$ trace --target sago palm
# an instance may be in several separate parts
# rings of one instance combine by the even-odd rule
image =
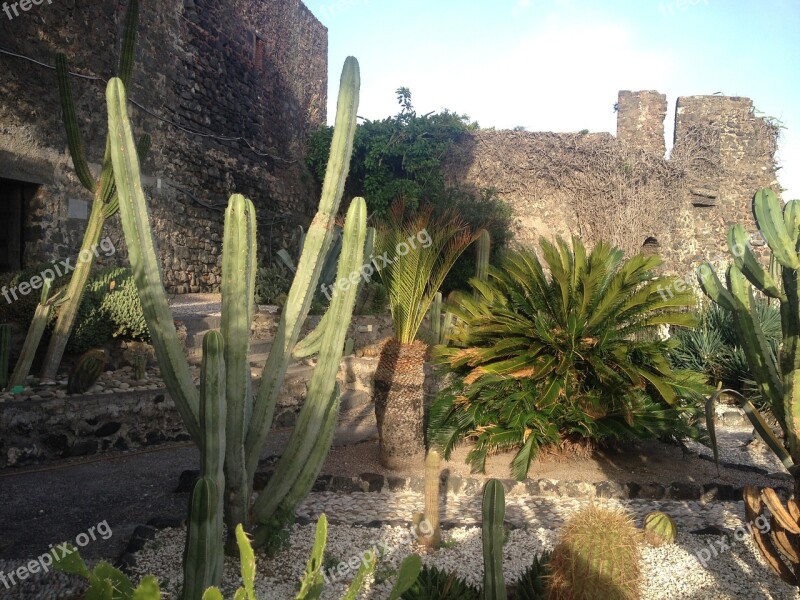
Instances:
[[[467,458],[475,471],[483,470],[487,453],[510,448],[519,449],[512,463],[512,475],[523,480],[539,448],[575,436],[588,439],[679,436],[694,431],[683,413],[697,410],[695,404],[684,402],[704,389],[702,375],[673,371],[665,355],[671,343],[659,338],[657,331],[661,325],[692,326],[696,318],[688,310],[694,303],[693,293],[676,289],[673,279],[654,277],[653,271],[660,263],[659,257],[639,255],[625,260],[621,251],[600,242],[589,255],[578,237],[572,239],[572,248],[560,238],[556,244],[541,241],[542,262],[533,250],[508,253],[497,268],[491,268],[488,282],[471,281],[478,294],[460,293],[451,309],[460,320],[449,347],[436,346],[435,357],[462,378],[452,388],[439,396],[431,411],[429,436],[448,456],[455,445],[466,438],[475,438],[476,445]]]
[[[426,208],[407,215],[403,203],[396,203],[386,220],[377,226],[375,252],[379,275],[387,291],[392,319],[394,336],[383,345],[375,378],[373,397],[380,439],[381,462],[388,468],[397,468],[424,455],[423,407],[424,393],[424,363],[428,348],[425,342],[416,339],[418,331],[435,295],[453,264],[480,232],[474,232],[459,218],[451,213],[436,217]]]

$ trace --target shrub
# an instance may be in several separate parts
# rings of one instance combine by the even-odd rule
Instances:
[[[760,409],[767,408],[761,400],[761,396],[753,381],[754,377],[748,365],[744,351],[737,340],[731,312],[717,304],[709,303],[701,313],[697,328],[690,330],[678,330],[674,335],[676,346],[670,351],[669,356],[672,366],[677,369],[690,369],[704,373],[710,385],[714,386],[721,381],[724,388],[733,389],[743,394],[758,405]],[[781,318],[778,309],[762,299],[755,299],[755,313],[770,348],[776,356],[781,339]]]
[[[147,341],[149,336],[140,301],[130,269],[118,267],[114,267],[99,272],[88,282],[76,318],[76,324],[66,350],[72,353],[82,353],[88,349],[104,345],[116,337],[130,340]]]
[[[659,325],[693,326],[693,296],[689,291],[665,299],[658,291],[672,285],[672,279],[652,275],[660,263],[659,257],[639,255],[625,260],[621,251],[600,243],[588,255],[579,238],[573,238],[573,251],[562,239],[555,245],[543,240],[541,246],[544,265],[532,250],[508,253],[497,268],[490,268],[489,282],[472,281],[477,294],[456,293],[451,311],[461,320],[451,339],[452,347],[436,346],[433,356],[456,376],[454,383],[436,398],[429,414],[429,438],[448,458],[456,445],[470,437],[476,444],[466,457],[474,471],[483,471],[488,452],[517,448],[510,467],[514,478],[523,479],[539,449],[569,440],[599,442],[637,438],[676,439],[702,436],[695,424],[702,415],[702,393],[709,391],[700,372],[673,370],[665,356],[673,343],[656,336]]]
[[[283,305],[286,299],[291,283],[284,270],[280,266],[272,265],[273,266],[259,268],[256,273],[255,288],[255,299],[257,304],[262,305]]]

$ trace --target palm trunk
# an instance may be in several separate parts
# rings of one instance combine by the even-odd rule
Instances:
[[[373,396],[380,440],[380,461],[386,468],[395,469],[414,463],[420,463],[424,458],[423,407],[424,395],[424,364],[427,346],[424,342],[416,341],[410,344],[402,344],[392,337],[383,347],[375,376]]]

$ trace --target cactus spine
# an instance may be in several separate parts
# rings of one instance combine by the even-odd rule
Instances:
[[[492,479],[486,483],[483,494],[482,513],[482,537],[484,568],[484,600],[506,600],[506,591],[503,570],[503,548],[505,503],[503,486],[499,481]]]
[[[80,303],[94,260],[94,253],[100,238],[105,221],[118,209],[108,137],[100,177],[96,181],[85,158],[85,152],[77,120],[71,88],[68,61],[63,52],[56,55],[56,67],[60,100],[69,149],[79,181],[94,197],[79,255],[66,290],[66,302],[59,312],[42,366],[41,375],[42,379],[54,379],[56,375],[75,321]],[[124,33],[118,71],[119,76],[127,87],[130,81],[134,59],[139,7],[138,0],[129,0],[126,13]],[[142,161],[149,148],[149,137],[145,136],[139,144]]]
[[[226,453],[226,373],[223,336],[219,332],[211,331],[204,335],[200,385],[200,419],[203,441],[201,447],[201,475],[195,486],[192,494],[189,525],[187,536],[184,565],[184,581],[183,600],[192,600],[201,596],[204,590],[213,585],[219,585],[222,579],[224,558],[222,508],[224,489],[223,465]]]
[[[318,211],[308,230],[297,269],[262,376],[258,397],[252,401],[247,360],[247,340],[254,307],[252,299],[255,264],[255,213],[251,202],[238,195],[231,198],[227,212],[223,266],[223,335],[225,350],[228,449],[225,459],[226,484],[225,515],[231,536],[239,519],[245,522],[250,513],[260,527],[255,533],[256,545],[265,539],[265,526],[280,507],[289,508],[310,489],[328,450],[338,415],[339,397],[335,383],[358,286],[351,286],[345,291],[336,286],[315,350],[320,354],[294,431],[269,483],[249,512],[249,495],[258,461],[270,428],[279,391],[313,297],[333,231],[352,152],[358,102],[359,74],[357,61],[350,56],[344,66],[330,159]],[[192,438],[201,448],[205,443],[199,422],[199,399],[177,335],[161,279],[126,104],[125,85],[116,77],[108,83],[107,96],[113,170],[118,192],[121,219],[135,281],[163,378]],[[345,224],[339,266],[339,276],[357,272],[362,267],[366,231],[366,205],[362,197],[351,201]]]
[[[33,319],[29,328],[19,357],[14,370],[8,382],[8,388],[11,389],[19,385],[23,385],[30,371],[39,343],[47,325],[52,309],[60,303],[62,296],[61,292],[50,298],[50,293],[52,282],[52,278],[46,278],[43,283],[40,300],[35,311]]]
[[[9,324],[2,324],[0,327],[0,390],[4,390],[8,383],[9,373],[9,368],[10,348],[11,344],[10,335],[11,329]]]

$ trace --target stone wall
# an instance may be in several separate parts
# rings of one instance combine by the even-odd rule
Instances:
[[[775,174],[777,128],[768,120],[755,115],[751,99],[719,96],[680,97],[677,102],[674,145],[669,158],[665,158],[664,121],[667,107],[665,95],[652,91],[636,92],[624,91],[619,93],[617,135],[485,130],[467,134],[451,152],[446,166],[449,184],[478,188],[493,187],[513,208],[517,223],[517,243],[533,246],[542,237],[578,235],[590,244],[603,238],[631,253],[644,250],[659,253],[665,260],[667,270],[687,276],[692,268],[706,259],[718,264],[726,261],[726,231],[730,225],[739,221],[755,234],[750,202],[755,191],[764,186],[780,191]]]
[[[152,150],[143,167],[153,225],[160,251],[165,282],[171,292],[216,291],[219,282],[222,217],[228,196],[235,191],[252,198],[258,211],[261,255],[266,255],[284,245],[293,226],[310,220],[317,197],[304,168],[304,148],[309,128],[325,122],[327,79],[327,31],[299,0],[225,2],[221,0],[141,0],[137,63],[129,95],[131,118],[138,136],[147,131],[152,137]],[[62,126],[54,71],[16,57],[0,54],[0,178],[40,184],[35,196],[24,206],[23,263],[27,265],[75,256],[85,226],[84,210],[90,197],[74,176]],[[1,46],[52,66],[56,51],[66,52],[73,72],[104,80],[113,74],[120,41],[125,2],[113,0],[90,2],[74,0],[37,6],[12,20],[0,19]],[[77,113],[89,159],[96,171],[102,159],[106,125],[103,80],[72,78]],[[117,248],[117,261],[125,257],[118,217],[112,218],[106,230]]]

